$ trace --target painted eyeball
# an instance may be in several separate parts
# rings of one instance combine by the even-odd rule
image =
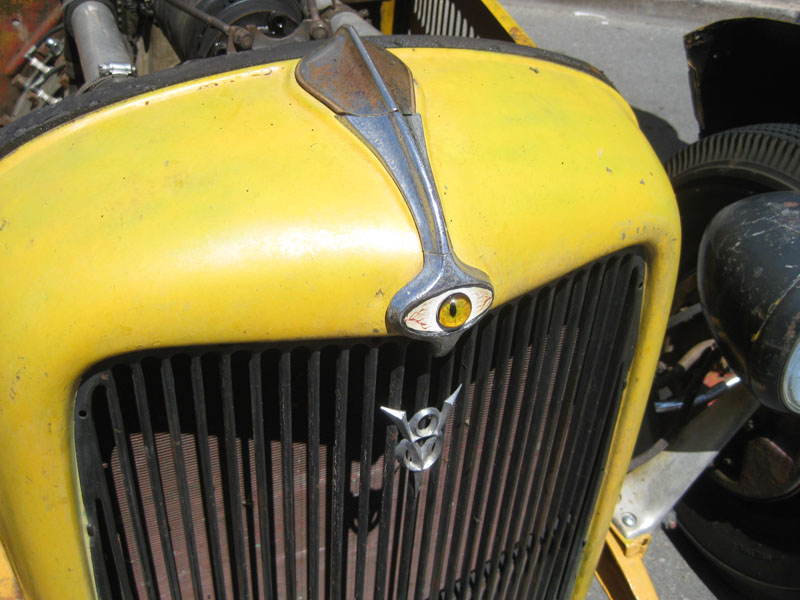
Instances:
[[[461,293],[456,293],[447,297],[440,306],[437,317],[438,324],[444,329],[455,329],[460,327],[465,324],[472,311],[472,305],[468,295]]]
[[[412,330],[425,333],[443,333],[456,330],[469,325],[489,309],[493,300],[493,290],[482,287],[474,286],[450,290],[424,301],[409,311],[403,319],[405,326]]]

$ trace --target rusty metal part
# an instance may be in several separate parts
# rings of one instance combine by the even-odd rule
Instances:
[[[30,43],[34,43],[45,35],[51,29],[57,25],[61,15],[61,4],[58,2],[42,2],[43,8],[52,7],[28,37]],[[17,51],[6,63],[4,69],[5,74],[10,75],[20,69],[24,64],[26,55],[28,51],[27,44],[22,44]],[[25,2],[25,14],[32,22],[37,13],[31,13],[37,3],[31,2]],[[0,52],[0,57],[5,53]]]
[[[657,600],[657,594],[643,562],[644,557],[652,537],[646,534],[633,539],[627,539],[612,525],[606,537],[606,541],[596,571],[596,576],[609,597],[615,600]]]
[[[716,467],[712,472],[712,476],[717,483],[732,493],[742,497],[758,500],[774,500],[787,497],[800,490],[800,440],[796,434],[800,425],[800,417],[787,414],[768,413],[761,411],[748,422],[740,435],[741,440],[735,440],[731,445],[715,463]]]
[[[166,2],[195,18],[220,31],[228,37],[230,47],[232,43],[235,49],[246,50],[253,48],[254,35],[247,28],[228,24],[216,17],[182,0],[163,0]]]
[[[387,105],[367,66],[348,35],[338,35],[315,54],[312,61],[305,59],[298,64],[296,76],[300,84],[311,94],[339,115],[366,116],[391,113],[391,109]],[[365,48],[401,113],[405,115],[413,114],[415,110],[413,79],[407,66],[391,53],[372,44],[364,43]]]

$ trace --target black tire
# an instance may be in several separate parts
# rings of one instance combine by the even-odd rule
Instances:
[[[741,498],[719,486],[707,473],[695,485],[676,508],[679,524],[691,540],[727,580],[732,581],[751,598],[762,600],[800,597],[800,496],[769,502],[756,502]],[[721,208],[744,197],[764,192],[789,190],[800,193],[800,124],[765,124],[739,128],[712,135],[686,147],[668,160],[665,166],[674,188],[680,209],[683,233],[679,280],[685,293],[692,288],[698,247],[706,226]]]
[[[684,274],[694,271],[698,247],[706,226],[719,210],[732,202],[757,193],[788,190],[800,193],[800,124],[764,124],[738,128],[712,135],[682,149],[664,164],[674,188],[680,209],[683,241],[679,273]]]

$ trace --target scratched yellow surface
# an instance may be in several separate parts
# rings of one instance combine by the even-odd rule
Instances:
[[[169,346],[386,334],[385,311],[392,296],[422,267],[420,244],[405,202],[375,157],[318,102],[304,93],[293,80],[294,60],[210,77],[150,93],[85,116],[34,139],[0,161],[0,533],[24,592],[31,598],[84,599],[93,593],[73,457],[72,418],[75,392],[82,372],[99,360],[128,351]],[[604,254],[638,243],[647,250],[648,268],[639,351],[633,365],[606,478],[603,501],[598,505],[576,590],[585,590],[597,559],[647,395],[671,297],[679,242],[678,217],[669,183],[628,108],[615,91],[593,77],[543,60],[465,50],[395,49],[413,71],[432,165],[454,246],[462,260],[490,274],[498,305]]]

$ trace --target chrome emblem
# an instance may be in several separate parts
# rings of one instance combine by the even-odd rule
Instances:
[[[441,455],[444,443],[443,431],[449,415],[462,386],[460,385],[444,402],[441,412],[434,407],[426,407],[414,414],[409,421],[405,411],[384,407],[379,408],[390,418],[400,431],[404,439],[398,443],[395,452],[396,459],[410,471],[415,472],[426,470],[433,466]]]

